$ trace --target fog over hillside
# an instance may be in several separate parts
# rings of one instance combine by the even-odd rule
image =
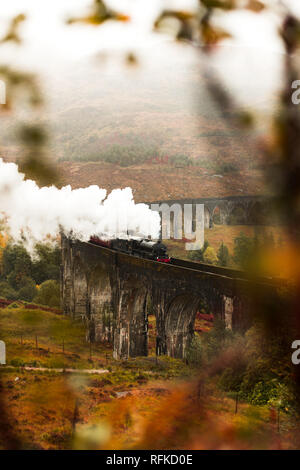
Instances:
[[[221,140],[222,147],[226,138],[225,148],[233,142],[233,138],[238,132],[229,121],[225,122],[207,90],[209,76],[205,68],[200,66],[196,51],[191,51],[185,46],[186,55],[182,57],[173,52],[165,63],[159,59],[143,61],[136,66],[126,67],[121,60],[113,59],[76,62],[42,74],[46,80],[43,85],[46,107],[39,117],[48,125],[56,158],[77,159],[95,157],[101,148],[114,143],[118,134],[123,143],[127,140],[130,145],[135,138],[145,140],[147,144],[151,142],[164,151],[174,153],[183,153],[193,157],[202,156]],[[11,143],[15,128],[15,121],[8,116],[3,121],[4,144]],[[19,120],[23,117],[24,111],[20,109]],[[211,152],[217,158],[217,152]]]
[[[22,157],[23,150],[17,139],[20,124],[27,122],[45,126],[48,134],[48,156],[58,165],[63,185],[71,183],[73,187],[92,184],[97,184],[109,190],[119,187],[132,186],[138,200],[213,196],[229,194],[253,194],[265,192],[261,169],[262,156],[254,144],[255,139],[261,139],[268,119],[269,112],[276,102],[276,95],[271,95],[268,82],[258,88],[254,76],[245,84],[232,76],[232,82],[224,81],[227,90],[232,85],[244,110],[255,107],[258,112],[258,124],[254,140],[241,130],[232,119],[232,110],[218,108],[207,87],[214,76],[210,74],[208,64],[204,62],[200,51],[188,45],[174,45],[169,42],[163,42],[136,54],[137,63],[127,64],[123,53],[107,52],[77,60],[63,61],[59,58],[41,62],[40,67],[35,66],[46,104],[33,115],[24,107],[20,106],[16,115],[4,114],[0,133],[2,142],[1,155],[5,160],[15,161]],[[231,55],[237,59],[244,60],[245,51],[225,46],[224,55]],[[246,49],[246,54],[252,57],[254,52]],[[260,68],[269,67],[269,61],[265,66],[260,62]],[[215,70],[218,61],[212,62]]]

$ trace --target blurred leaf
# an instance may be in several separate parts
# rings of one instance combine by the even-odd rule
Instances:
[[[138,60],[135,54],[131,52],[129,52],[126,56],[125,58],[127,65],[132,66],[134,66],[138,64]]]
[[[24,125],[19,132],[19,137],[25,148],[25,155],[23,159],[18,162],[20,170],[25,173],[26,177],[36,180],[39,184],[46,185],[57,182],[58,176],[56,171],[52,164],[47,161],[44,149],[44,147],[47,142],[47,136],[42,126]]]
[[[116,12],[107,7],[102,0],[94,0],[94,3],[91,9],[91,12],[87,16],[75,18],[71,18],[67,20],[67,24],[82,23],[88,24],[90,25],[97,26],[102,24],[108,20],[113,20],[117,21],[126,22],[130,20],[130,17],[124,14]]]
[[[249,112],[245,111],[243,111],[238,114],[238,120],[242,127],[246,127],[247,128],[252,127],[254,123],[254,119],[253,115]]]
[[[19,14],[13,18],[10,24],[7,32],[4,37],[0,40],[0,44],[2,43],[9,42],[11,41],[16,43],[19,44],[21,43],[21,39],[19,35],[19,31],[18,30],[20,25],[24,20],[25,22],[26,16],[23,14]]]
[[[210,24],[206,22],[202,24],[201,31],[202,38],[205,44],[209,46],[214,45],[216,45],[221,41],[232,37],[231,34],[220,28],[214,27],[210,25]]]
[[[295,17],[291,16],[287,16],[287,17],[284,22],[281,32],[281,36],[285,44],[288,55],[294,52],[298,45],[300,40],[300,23]]]
[[[247,3],[246,9],[250,10],[256,13],[258,13],[265,9],[267,7],[261,1],[255,0],[249,0],[248,5]]]
[[[18,162],[18,165],[21,172],[25,173],[26,177],[35,180],[39,184],[44,185],[42,186],[57,183],[58,179],[57,173],[54,167],[50,163],[46,161],[45,157],[40,153],[34,153],[30,153],[23,159]]]
[[[31,106],[38,106],[42,104],[43,100],[41,95],[36,80],[36,78],[33,74],[25,73],[4,65],[0,67],[0,78],[5,82],[6,86],[6,104],[4,107],[10,110],[16,99],[16,91],[21,90],[23,95],[28,101]]]
[[[74,448],[78,450],[93,450],[97,449],[104,448],[109,439],[111,434],[111,430],[109,425],[105,423],[100,424],[86,425],[79,425],[76,430],[75,438],[74,443]]]
[[[176,18],[181,21],[186,21],[191,19],[194,18],[194,14],[190,12],[181,10],[164,10],[159,18],[172,17]]]
[[[193,39],[195,28],[193,22],[195,19],[195,14],[187,11],[164,10],[155,22],[154,27],[155,30],[163,32],[169,29],[173,30],[176,35],[176,39],[181,40],[187,40],[191,41]],[[166,21],[172,19],[178,21],[178,27]]]
[[[231,10],[237,7],[236,2],[235,0],[200,0],[200,1],[205,7],[210,9],[214,8],[218,8],[226,10]]]
[[[21,129],[19,134],[22,142],[27,145],[31,145],[33,146],[38,145],[43,145],[47,141],[47,137],[45,132],[43,128],[36,126],[32,126],[24,125]]]

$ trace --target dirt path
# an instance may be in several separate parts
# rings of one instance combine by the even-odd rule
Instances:
[[[67,373],[88,374],[96,374],[101,375],[99,374],[109,373],[109,370],[105,369],[82,369],[60,368],[55,368],[37,367],[23,366],[25,367],[5,366],[1,366],[1,369],[20,369],[28,371],[39,371],[43,372],[48,371],[48,372]]]

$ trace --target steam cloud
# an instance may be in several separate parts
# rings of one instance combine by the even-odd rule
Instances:
[[[159,214],[150,210],[146,204],[135,204],[134,202],[131,188],[113,190],[108,196],[106,190],[94,185],[84,188],[72,190],[71,185],[59,189],[54,186],[40,188],[33,180],[25,180],[24,174],[19,172],[17,164],[7,163],[0,159],[0,212],[5,218],[11,236],[16,242],[21,241],[25,242],[30,250],[36,242],[44,241],[48,237],[55,238],[61,230],[67,235],[87,242],[92,235],[97,235],[107,239],[114,238],[127,238],[128,233],[134,236],[158,238],[160,226]]]

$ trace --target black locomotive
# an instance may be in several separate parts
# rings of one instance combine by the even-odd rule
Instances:
[[[140,240],[130,239],[117,239],[109,240],[105,241],[96,236],[92,236],[89,241],[90,243],[108,248],[135,256],[152,260],[165,263],[169,263],[171,261],[167,253],[167,249],[165,245],[160,241],[155,242],[151,240],[145,239]]]

